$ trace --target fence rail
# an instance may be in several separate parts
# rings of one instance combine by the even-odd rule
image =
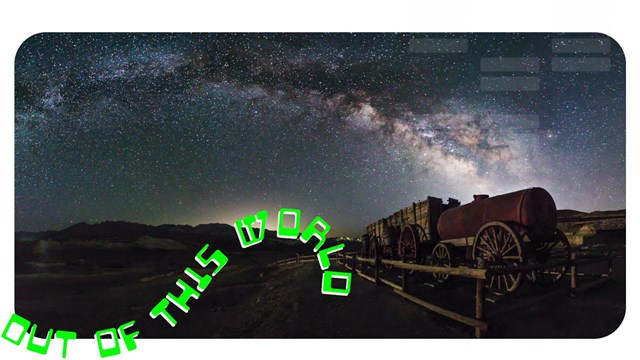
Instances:
[[[295,263],[303,263],[318,262],[318,260],[317,255],[296,255],[296,257],[293,257],[276,261],[271,264],[273,266],[283,265]],[[337,256],[335,255],[330,255],[329,258],[330,261],[335,261],[337,260]]]
[[[330,261],[334,261],[350,270],[363,279],[378,285],[386,285],[392,288],[395,293],[408,300],[428,310],[474,328],[476,337],[480,337],[489,330],[489,324],[485,317],[485,306],[486,298],[485,282],[493,276],[499,275],[525,273],[534,270],[549,269],[564,265],[569,265],[570,286],[569,291],[570,296],[574,297],[578,294],[577,283],[577,278],[581,276],[593,276],[602,278],[582,287],[580,292],[592,287],[597,286],[606,281],[613,275],[613,261],[617,256],[610,254],[606,256],[595,257],[591,256],[584,258],[578,259],[575,252],[571,252],[571,259],[555,261],[542,264],[512,266],[496,269],[482,269],[466,267],[445,267],[408,263],[398,260],[393,260],[378,258],[366,258],[358,256],[355,252],[349,253],[338,253],[334,256],[330,256]],[[432,304],[409,293],[407,280],[408,270],[426,273],[447,275],[475,279],[475,285],[475,316],[472,317],[452,311],[438,305]],[[600,274],[586,274],[577,272],[578,266],[607,261],[608,265],[608,273]],[[380,265],[402,270],[401,285],[380,277]],[[298,256],[276,261],[271,265],[283,265],[295,263],[318,262],[317,255]],[[365,273],[364,264],[372,265],[374,274],[370,275]]]

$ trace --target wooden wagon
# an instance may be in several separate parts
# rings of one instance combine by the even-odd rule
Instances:
[[[549,264],[570,258],[570,247],[565,235],[557,229],[557,211],[552,196],[543,188],[531,188],[497,196],[476,195],[473,202],[460,206],[459,200],[449,198],[446,204],[439,198],[431,197],[413,204],[366,226],[366,233],[363,237],[361,255],[365,257],[401,260],[405,262],[422,263],[446,267],[496,268],[537,264]],[[498,295],[516,291],[523,279],[523,272],[516,275],[496,275],[487,281],[487,288]],[[526,276],[536,284],[552,284],[560,280],[567,270],[566,264],[529,272]],[[445,274],[433,274],[437,282],[445,282],[450,278]]]

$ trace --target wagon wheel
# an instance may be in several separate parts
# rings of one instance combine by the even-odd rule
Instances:
[[[550,241],[539,244],[535,249],[534,262],[538,264],[543,264],[545,263],[571,259],[571,254],[570,245],[567,238],[562,231],[556,230],[553,237]],[[534,270],[530,276],[535,284],[540,285],[549,285],[557,283],[562,279],[569,267],[569,264],[562,264],[554,267],[536,270]]]
[[[426,234],[422,226],[415,224],[410,225],[405,225],[399,238],[398,245],[398,255],[403,261],[411,263],[417,263],[419,259],[420,245],[422,242],[426,240]],[[406,270],[411,275],[414,271],[412,270]]]
[[[361,241],[360,256],[363,257],[368,257],[370,245],[371,238],[367,235],[365,236],[363,236]]]
[[[378,254],[378,237],[376,236],[372,236],[370,239],[369,246],[369,250],[368,254],[370,258],[377,258]]]
[[[445,267],[456,267],[457,263],[456,259],[453,253],[453,246],[449,244],[442,243],[438,243],[434,248],[432,252],[432,265],[436,266]],[[449,274],[439,274],[433,273],[434,278],[437,282],[442,283],[446,282],[449,278]]]
[[[486,224],[480,228],[474,240],[472,253],[474,262],[483,261],[487,269],[497,269],[509,266],[521,266],[524,260],[522,239],[519,234],[509,225],[498,221],[494,221]],[[502,274],[494,275],[487,279],[486,286],[489,291],[495,294],[500,295],[514,292],[518,288],[522,281],[522,273],[515,274]]]
[[[402,231],[399,239],[398,252],[400,258],[405,260],[409,262],[415,262],[418,257],[418,252],[420,248],[420,243],[422,242],[424,235],[424,231],[420,225],[414,224],[412,225],[405,225]]]

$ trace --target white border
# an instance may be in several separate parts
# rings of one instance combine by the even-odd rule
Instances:
[[[14,215],[13,98],[14,56],[22,41],[37,32],[84,31],[195,31],[208,32],[225,31],[301,31],[477,32],[602,32],[616,39],[625,51],[627,62],[627,119],[638,119],[638,101],[628,101],[640,98],[638,87],[639,43],[632,33],[638,12],[632,2],[612,0],[567,2],[544,0],[529,2],[498,1],[494,0],[433,2],[396,0],[379,6],[363,1],[327,0],[311,2],[291,1],[235,1],[222,4],[214,2],[168,1],[139,2],[115,0],[90,4],[85,1],[1,1],[0,23],[2,27],[0,59],[0,156],[3,173],[0,195],[0,226],[3,244],[0,253],[3,290],[0,299],[0,322],[3,329],[13,310],[13,243]],[[234,358],[276,356],[282,359],[299,358],[302,352],[307,359],[338,355],[346,357],[410,357],[443,358],[515,356],[523,360],[570,356],[581,359],[606,359],[624,354],[637,342],[632,330],[638,326],[637,295],[636,226],[628,229],[627,296],[627,316],[620,329],[607,338],[599,340],[420,340],[409,343],[400,339],[386,345],[377,340],[348,341],[324,340],[253,340],[250,346],[243,346],[247,340],[138,340],[138,350],[115,357],[119,359],[156,357],[161,358],[212,355]],[[52,344],[51,353],[44,357],[0,339],[0,352],[3,358],[36,359],[59,358],[60,348]],[[69,344],[67,359],[99,358],[93,340],[75,340]],[[627,214],[630,224],[638,224],[638,191],[627,186]],[[627,163],[628,184],[638,184],[637,162],[632,155]],[[627,141],[627,154],[639,154],[638,141]],[[627,123],[627,134],[640,135],[636,120]],[[318,346],[331,354],[324,354],[316,350]]]

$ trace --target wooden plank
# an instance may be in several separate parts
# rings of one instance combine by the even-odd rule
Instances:
[[[503,268],[495,269],[487,269],[487,276],[490,277],[494,275],[512,274],[526,271],[542,269],[557,267],[563,265],[567,265],[571,263],[571,260],[567,259],[565,260],[561,260],[540,264],[529,265],[515,266],[508,266]]]
[[[558,218],[557,222],[559,223],[576,222],[585,222],[601,220],[619,219],[626,218],[626,215],[614,215],[612,216],[599,216],[587,217],[589,216],[581,217],[572,217]]]
[[[317,262],[317,260],[315,259],[304,259],[306,260],[301,260],[298,262],[303,263],[308,263]]]
[[[480,279],[487,279],[495,275],[514,273],[547,268],[556,267],[562,265],[569,265],[573,262],[569,260],[554,261],[544,264],[540,264],[511,267],[507,267],[499,269],[476,269],[464,267],[459,267],[449,268],[416,264],[407,263],[397,260],[392,260],[382,259],[381,263],[391,265],[400,269],[405,269],[431,273],[448,274],[454,276],[459,276]],[[604,257],[596,259],[583,259],[573,260],[574,265],[581,265],[599,262],[609,261],[610,257]],[[371,264],[375,264],[375,259],[356,257],[357,260],[363,262]]]
[[[484,313],[485,291],[485,280],[481,279],[476,279],[476,285],[475,308],[475,316],[476,320],[481,321],[484,319]],[[482,335],[483,330],[479,327],[475,327],[475,337],[479,339]]]
[[[308,255],[306,256],[298,256],[294,258],[289,258],[275,261],[272,265],[286,265],[292,263],[306,263],[317,262],[317,255]],[[336,262],[338,261],[338,257],[336,256],[329,256],[329,261],[333,261]]]
[[[451,319],[470,326],[483,331],[487,331],[488,327],[488,323],[484,321],[473,318],[448,310],[436,305],[432,304],[420,299],[400,290],[394,289],[394,292],[408,300],[409,300],[429,310]]]
[[[357,260],[363,262],[371,264],[375,264],[375,259],[368,258],[356,257]]]
[[[357,274],[364,279],[365,279],[375,284],[376,283],[375,278],[369,276],[358,270],[357,269]]]
[[[464,247],[472,245],[475,238],[471,237],[469,238],[462,238],[452,239],[442,240],[439,242],[443,243],[447,243],[457,247]]]
[[[487,269],[475,269],[464,267],[446,267],[432,266],[417,264],[406,263],[396,260],[390,260],[382,259],[382,263],[391,265],[398,268],[403,269],[414,270],[424,272],[442,274],[446,274],[454,276],[460,276],[481,279],[487,279]]]
[[[612,257],[604,257],[589,259],[575,259],[575,253],[572,253],[573,260],[562,260],[554,261],[546,263],[539,264],[518,266],[512,267],[506,267],[498,269],[487,269],[487,277],[490,277],[494,275],[511,274],[533,270],[543,269],[557,267],[563,265],[575,265],[573,266],[609,261]]]
[[[354,254],[351,255],[352,259],[352,268],[348,268],[350,267],[346,264],[345,265],[348,269],[352,270],[352,276],[354,272],[355,273],[357,265],[356,256],[355,252]]]
[[[576,276],[580,277],[591,278],[600,278],[605,277],[612,276],[612,274],[606,273],[586,273],[578,272],[577,271]],[[551,272],[551,274],[553,274],[555,273]],[[559,274],[557,272],[554,274]]]
[[[485,279],[487,278],[486,269],[474,269],[463,267],[458,267],[450,268],[407,263],[397,260],[390,260],[382,259],[381,262],[402,269],[414,270],[423,272],[447,274],[455,276],[459,276]],[[365,263],[374,264],[376,263],[375,259],[357,257],[357,260]]]
[[[582,258],[572,261],[576,265],[583,265],[601,262],[607,261],[611,260],[615,258],[615,256],[603,256],[601,257],[596,257]],[[574,253],[572,253],[573,257]]]
[[[575,253],[571,253],[571,260],[572,260],[570,268],[570,296],[575,297],[576,295],[576,289],[577,281],[576,277],[577,269],[575,262],[576,258],[576,254]]]
[[[318,262],[317,258],[315,257],[311,257],[313,258],[304,259],[300,259],[299,263],[305,263]],[[329,260],[332,261],[337,261],[337,258],[333,257],[334,258],[330,257]]]

